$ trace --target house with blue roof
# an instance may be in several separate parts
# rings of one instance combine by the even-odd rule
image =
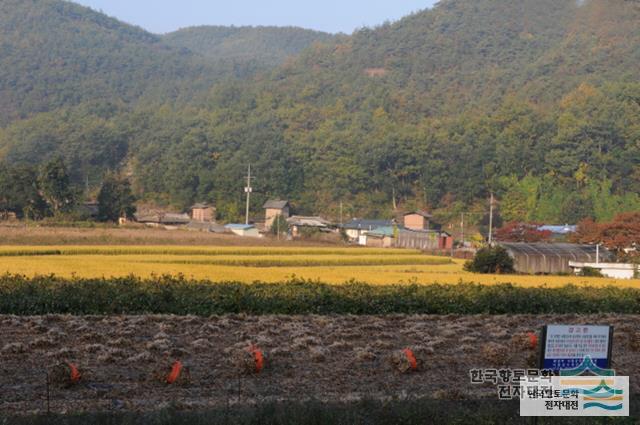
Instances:
[[[362,235],[366,232],[372,231],[381,227],[392,227],[394,224],[393,220],[367,219],[359,219],[355,218],[351,220],[351,221],[340,226],[344,231],[348,237],[352,241],[358,241]]]

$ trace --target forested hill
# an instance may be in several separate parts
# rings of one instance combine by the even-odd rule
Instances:
[[[239,62],[256,62],[257,66],[273,68],[283,64],[288,57],[298,54],[306,48],[317,42],[329,42],[335,37],[326,33],[294,27],[253,27],[200,26],[185,28],[162,36],[164,42],[172,46],[185,48],[200,54],[216,62],[222,58]]]
[[[1,0],[0,5],[0,125],[11,119],[95,99],[133,101],[143,97],[156,100],[178,97],[178,93],[194,93],[212,79],[203,61],[199,63],[191,53],[167,46],[158,37],[138,28],[123,23],[75,3],[57,0]]]
[[[283,83],[278,89],[295,86],[292,81],[305,79],[317,81],[316,86],[322,89],[319,98],[334,98],[338,95],[360,98],[363,87],[374,86],[389,93],[386,108],[411,113],[456,114],[473,106],[495,108],[506,95],[514,94],[538,103],[558,100],[581,83],[599,84],[611,80],[638,82],[637,66],[640,62],[640,2],[636,0],[474,0],[442,0],[432,10],[420,12],[394,23],[360,31],[337,46],[307,50],[296,64],[284,68],[279,79]]]
[[[26,1],[6,0],[2,4],[1,32],[14,35],[10,44],[2,38],[2,89],[12,97],[0,100],[3,110],[34,111],[62,107],[15,122],[0,131],[0,157],[11,163],[39,163],[60,154],[70,166],[75,180],[97,186],[105,169],[120,168],[131,174],[138,195],[183,207],[195,201],[215,201],[224,219],[236,220],[242,204],[242,177],[250,161],[255,172],[255,211],[266,197],[289,198],[298,212],[336,216],[341,204],[345,215],[391,217],[392,209],[429,208],[448,212],[483,211],[490,191],[496,193],[503,218],[565,223],[589,216],[605,221],[617,212],[640,208],[640,1],[632,0],[442,0],[433,8],[385,25],[314,44],[277,69],[254,78],[207,85],[216,79],[211,60],[188,50],[165,46],[159,38],[69,3],[50,0]],[[118,101],[93,106],[78,102],[96,97],[118,97]],[[50,9],[57,18],[37,24]],[[86,27],[82,37],[71,36]]]

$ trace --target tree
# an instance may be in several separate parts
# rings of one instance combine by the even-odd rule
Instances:
[[[580,222],[576,233],[573,238],[575,242],[592,244],[599,243],[603,245],[608,249],[616,253],[619,258],[623,259],[630,256],[637,256],[638,252],[631,249],[637,248],[640,243],[640,212],[622,213],[616,216],[613,221],[606,223],[596,223],[589,219]]]
[[[489,246],[480,249],[476,254],[473,260],[470,261],[465,264],[464,269],[471,272],[488,274],[513,273],[514,271],[514,261],[503,247],[497,246],[493,247]]]
[[[134,204],[136,199],[132,192],[129,181],[109,172],[105,177],[98,195],[98,219],[101,221],[110,221],[117,222],[120,217],[130,217],[135,213],[136,209]]]
[[[28,166],[17,166],[13,167],[4,167],[0,168],[0,211],[13,212],[20,218],[26,218],[39,219],[44,217],[47,212],[47,206],[38,189],[37,182],[37,171],[34,167]]]
[[[549,230],[540,231],[538,224],[515,222],[510,222],[495,231],[495,238],[497,241],[508,242],[524,242],[529,243],[542,242],[546,242],[550,240],[552,234]]]
[[[38,183],[43,197],[52,209],[54,215],[65,212],[69,212],[75,205],[76,199],[76,195],[71,185],[68,171],[66,166],[61,158],[56,158],[44,164],[40,172]]]

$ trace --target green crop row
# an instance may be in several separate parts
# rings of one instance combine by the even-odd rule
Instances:
[[[201,248],[150,247],[126,247],[92,246],[90,247],[48,248],[0,248],[0,257],[39,256],[66,255],[106,255],[110,256],[127,255],[140,255],[221,256],[237,255],[254,256],[259,255],[282,256],[292,256],[311,255],[315,256],[328,255],[363,256],[413,256],[421,254],[416,250],[364,249],[360,248],[299,248],[293,249],[271,248],[235,248],[231,249]]]
[[[507,284],[488,286],[463,282],[453,285],[371,285],[355,282],[333,285],[301,280],[293,280],[277,284],[197,281],[180,276],[159,276],[147,279],[134,277],[89,279],[79,278],[65,279],[52,276],[28,277],[13,275],[0,276],[0,314],[30,315],[51,314],[138,314],[215,315],[231,313],[266,314],[481,314],[590,313],[640,313],[640,290],[614,287],[596,288],[569,286],[554,288],[525,288]]]

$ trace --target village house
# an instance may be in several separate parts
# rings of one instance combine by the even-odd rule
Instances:
[[[191,216],[192,220],[199,222],[211,222],[215,221],[216,212],[216,208],[212,205],[205,203],[195,203],[191,208]]]
[[[580,275],[586,268],[596,270],[603,276],[616,279],[631,279],[638,278],[640,275],[639,264],[621,263],[582,262],[570,261],[569,265],[573,270],[576,275]]]
[[[431,224],[432,215],[424,211],[415,211],[404,214],[404,227],[411,230],[415,230],[419,231],[426,230],[430,230]]]
[[[272,226],[277,217],[280,216],[286,219],[290,217],[290,206],[288,201],[284,200],[269,200],[262,206],[265,210],[265,218],[264,229],[267,230],[271,229]]]
[[[161,213],[134,214],[134,217],[137,222],[144,224],[150,227],[163,227],[167,229],[174,229],[185,226],[191,221],[191,217],[185,213],[182,214],[178,213],[169,213],[159,212]]]
[[[303,229],[310,229],[319,231],[324,232],[331,232],[331,223],[323,218],[315,216],[311,217],[305,216],[293,216],[287,219],[287,224],[291,230],[291,234],[294,238],[299,236]]]
[[[340,226],[351,241],[359,241],[360,237],[366,232],[371,231],[379,227],[384,227],[393,226],[394,224],[392,220],[381,220],[359,219],[354,218],[349,222]]]

